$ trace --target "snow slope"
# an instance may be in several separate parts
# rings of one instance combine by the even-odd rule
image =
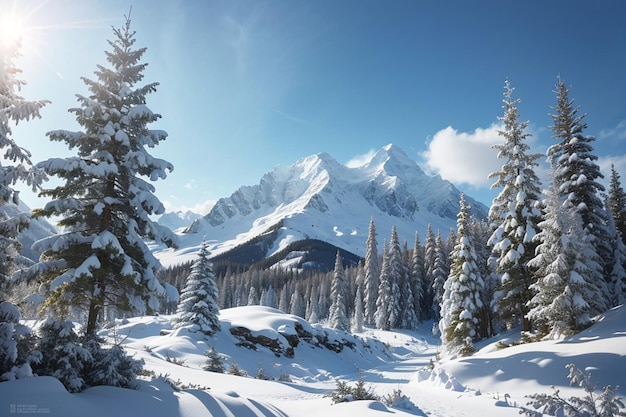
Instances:
[[[102,333],[125,345],[128,351],[145,360],[145,369],[191,387],[176,391],[162,378],[142,381],[137,391],[107,387],[95,387],[78,394],[69,394],[57,380],[47,376],[0,383],[0,409],[3,415],[35,413],[66,417],[135,416],[140,415],[178,417],[205,416],[324,417],[409,415],[443,417],[448,416],[482,417],[489,416],[519,416],[517,405],[526,404],[525,395],[540,392],[551,393],[551,384],[568,395],[582,395],[579,388],[569,387],[565,365],[571,362],[592,373],[592,378],[599,388],[609,384],[624,386],[626,371],[626,309],[619,306],[603,315],[594,326],[569,339],[521,345],[500,350],[495,349],[496,340],[486,341],[476,355],[469,358],[445,360],[432,371],[427,367],[438,350],[438,340],[429,335],[430,322],[420,332],[367,330],[356,337],[309,324],[299,318],[263,307],[245,307],[221,311],[222,331],[208,340],[182,329],[172,332],[168,316],[130,318]],[[264,347],[254,351],[238,345],[229,329],[245,325],[254,333],[274,337],[289,333],[296,322],[311,332],[326,332],[333,338],[345,338],[357,342],[354,349],[344,348],[340,354],[302,342],[295,348],[293,358],[276,355]],[[385,395],[399,389],[407,398],[394,409],[374,400],[334,404],[324,395],[335,389],[337,379],[355,381],[360,371],[365,382],[378,394]],[[212,345],[227,357],[226,366],[233,360],[252,376],[256,375],[260,363],[269,375],[290,374],[291,382],[266,381],[202,371],[203,352]],[[620,387],[622,398],[626,392]]]

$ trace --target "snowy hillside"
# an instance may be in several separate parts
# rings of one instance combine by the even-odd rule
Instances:
[[[561,390],[563,397],[583,396],[582,389],[568,386],[566,363],[575,363],[580,369],[592,373],[592,381],[600,389],[607,385],[621,384],[619,395],[624,396],[626,361],[626,308],[618,307],[601,316],[595,325],[569,339],[528,344],[497,350],[495,340],[485,341],[477,355],[457,360],[446,360],[431,370],[428,365],[438,352],[438,340],[428,333],[430,325],[425,323],[421,332],[389,332],[369,330],[355,336],[312,325],[297,317],[264,307],[245,307],[221,311],[222,331],[208,339],[182,329],[172,331],[169,316],[141,317],[120,321],[116,327],[103,331],[102,335],[123,344],[128,352],[145,361],[146,374],[137,391],[110,387],[95,387],[78,394],[69,394],[57,380],[50,377],[38,377],[0,383],[0,406],[4,414],[44,413],[52,417],[113,416],[149,415],[155,417],[199,416],[326,417],[408,415],[427,416],[506,417],[519,415],[517,406],[528,403],[527,394],[552,392],[551,386]],[[327,394],[335,390],[338,379],[353,385],[360,372],[367,386],[376,394],[383,397],[398,390],[407,397],[392,407],[376,401],[358,401],[333,405]],[[202,354],[212,346],[224,356],[226,367],[234,361],[251,376],[241,377],[201,370],[206,357]],[[295,345],[292,357],[278,354],[260,344],[242,344],[241,327],[257,338],[263,336],[284,346]],[[315,346],[318,337],[352,342],[338,353],[320,345]],[[261,367],[272,380],[254,379]],[[175,389],[160,375],[167,376],[180,387]]]
[[[195,221],[181,237],[181,249],[175,252],[158,248],[156,253],[164,265],[186,261],[196,253],[202,238],[209,239],[212,256],[219,255],[262,236],[269,236],[263,243],[266,247],[265,256],[268,257],[296,241],[314,238],[363,257],[370,218],[374,218],[380,243],[387,238],[393,225],[397,227],[400,239],[413,243],[415,231],[425,237],[428,224],[446,236],[456,225],[460,193],[452,184],[437,177],[429,177],[399,147],[387,145],[376,153],[368,162],[358,168],[350,168],[339,163],[326,153],[308,156],[287,167],[279,166],[263,176],[258,185],[241,187],[229,197],[218,200],[209,214]],[[486,217],[487,207],[466,196],[473,214],[480,218]]]

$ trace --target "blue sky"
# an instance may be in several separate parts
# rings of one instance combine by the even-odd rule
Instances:
[[[81,77],[94,78],[95,65],[106,65],[104,53],[112,36],[111,26],[120,27],[132,4],[132,27],[136,32],[136,47],[147,47],[145,81],[161,83],[157,92],[149,96],[147,106],[164,117],[150,127],[167,131],[170,137],[151,153],[173,163],[176,169],[164,180],[156,182],[157,194],[170,210],[191,209],[206,213],[207,203],[231,194],[239,185],[255,185],[264,173],[313,153],[327,152],[343,163],[352,163],[389,143],[402,147],[426,172],[439,174],[488,205],[495,194],[486,175],[501,165],[490,145],[501,140],[495,132],[501,111],[503,87],[507,77],[522,101],[518,109],[522,120],[529,120],[533,152],[544,153],[553,140],[549,129],[557,75],[566,81],[589,126],[585,133],[596,136],[595,149],[606,174],[612,161],[626,182],[626,24],[626,1],[486,1],[254,0],[248,1],[230,0],[2,0],[0,8],[14,8],[13,16],[25,26],[23,56],[17,63],[27,84],[21,93],[28,99],[47,99],[53,101],[41,111],[44,118],[15,127],[14,138],[33,153],[34,161],[71,153],[62,144],[49,142],[44,132],[57,129],[80,130],[68,109],[77,105],[75,94],[88,94]],[[24,190],[21,197],[33,208],[45,203]]]

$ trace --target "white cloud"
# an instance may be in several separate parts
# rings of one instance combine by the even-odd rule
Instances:
[[[203,202],[202,202],[195,205],[194,206],[191,210],[196,213],[203,215],[207,215],[216,203],[216,200],[208,200]]]
[[[216,200],[209,200],[199,203],[195,204],[192,208],[185,205],[178,205],[164,199],[163,203],[166,212],[182,212],[191,211],[203,215],[207,215],[216,203]]]
[[[611,138],[609,139],[626,139],[626,120],[621,120],[615,128],[602,129],[599,133],[598,136],[599,139]]]
[[[372,149],[370,149],[367,153],[363,154],[360,154],[353,157],[348,161],[344,165],[350,168],[356,168],[364,165],[370,161],[376,153],[376,150]]]
[[[487,178],[489,174],[500,170],[502,163],[497,157],[497,151],[492,148],[493,144],[503,143],[503,138],[496,133],[503,128],[499,125],[494,124],[488,128],[478,128],[472,133],[460,132],[450,126],[437,132],[428,145],[428,149],[421,154],[427,169],[456,184],[466,184],[477,187],[491,186],[495,180]]]

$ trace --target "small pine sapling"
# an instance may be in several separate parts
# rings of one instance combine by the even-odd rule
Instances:
[[[595,393],[595,388],[591,382],[591,373],[585,374],[573,364],[569,364],[566,366],[569,370],[568,378],[571,385],[576,385],[582,388],[586,394],[584,397],[571,397],[567,399],[561,397],[559,391],[555,389],[552,394],[532,394],[527,397],[533,400],[526,404],[531,405],[532,409],[525,407],[521,407],[520,413],[530,417],[541,417],[545,414],[552,415],[561,415],[567,417],[605,417],[626,416],[626,411],[624,411],[624,404],[620,397],[615,396],[619,387],[612,388],[610,385],[605,387],[601,393]]]
[[[211,348],[205,352],[205,356],[208,356],[203,367],[204,370],[207,371],[219,373],[225,373],[224,361],[225,357],[217,352],[214,346],[211,346]]]

